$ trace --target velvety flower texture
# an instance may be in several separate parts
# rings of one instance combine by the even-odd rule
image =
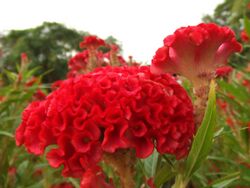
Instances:
[[[97,37],[97,36],[89,35],[91,36],[87,36],[82,39],[84,39],[80,44],[80,48],[98,48],[99,46],[103,46],[105,45],[105,41],[104,40]]]
[[[156,51],[156,53],[152,61],[152,71],[158,73],[166,72],[179,74],[186,77],[193,82],[196,86],[201,84],[202,78],[206,79],[214,75],[216,68],[221,66],[225,66],[228,58],[232,53],[241,51],[242,47],[236,40],[233,31],[227,27],[220,27],[213,23],[205,24],[203,23],[196,26],[181,27],[175,31],[173,35],[167,36],[164,40],[164,45]]]
[[[249,37],[246,32],[245,30],[242,30],[240,34],[242,42],[243,41],[244,42],[248,42],[249,41]]]
[[[227,76],[232,72],[233,68],[230,66],[223,66],[225,67],[221,67],[216,70],[216,76],[219,77],[226,77]]]
[[[86,170],[94,167],[102,158],[103,152],[109,153],[113,153],[120,149],[134,149],[137,157],[142,158],[148,157],[153,151],[155,146],[160,153],[174,154],[178,160],[187,155],[194,133],[193,106],[185,90],[176,82],[172,76],[167,74],[161,75],[154,75],[150,73],[149,67],[106,67],[97,69],[93,72],[73,78],[70,78],[61,82],[59,88],[54,91],[43,101],[33,102],[27,107],[23,113],[21,124],[16,131],[16,142],[18,146],[24,144],[28,151],[37,155],[42,154],[48,145],[57,145],[47,153],[47,158],[51,166],[56,168],[64,164],[63,175],[66,176],[81,177]]]
[[[81,188],[115,188],[115,187],[112,182],[106,182],[105,180],[106,178],[103,172],[100,167],[94,167],[96,168],[89,169],[84,173],[83,178],[81,181]]]
[[[68,64],[68,68],[71,69],[78,71],[80,70],[84,70],[86,68],[88,56],[89,56],[88,53],[88,52],[86,49],[85,51],[78,53],[73,57],[69,60]]]

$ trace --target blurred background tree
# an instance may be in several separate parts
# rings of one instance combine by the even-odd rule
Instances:
[[[31,63],[29,68],[33,68],[39,66],[40,68],[37,74],[39,75],[44,74],[42,82],[47,83],[51,83],[57,80],[65,78],[67,71],[67,62],[70,57],[75,53],[80,50],[79,43],[85,35],[90,35],[86,32],[77,30],[65,27],[63,24],[56,23],[44,22],[42,25],[37,27],[23,30],[12,30],[4,35],[3,32],[0,36],[0,43],[2,58],[0,61],[0,70],[6,69],[10,71],[16,71],[16,63],[20,61],[20,54],[24,52],[28,55]],[[117,43],[117,41],[114,37],[110,36],[105,40],[109,43]],[[103,48],[102,50],[107,52],[108,48]]]

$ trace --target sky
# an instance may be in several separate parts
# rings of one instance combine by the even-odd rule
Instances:
[[[48,21],[62,23],[70,28],[89,32],[102,38],[105,38],[111,35],[117,39],[122,45],[124,58],[131,55],[138,61],[146,63],[150,63],[155,51],[162,46],[162,41],[167,35],[171,34],[177,29],[182,26],[195,25],[199,24],[203,16],[207,14],[211,15],[218,4],[223,2],[223,0],[59,0],[3,0],[0,5],[0,32],[5,32],[12,29],[24,29],[34,27],[41,25],[44,21]]]

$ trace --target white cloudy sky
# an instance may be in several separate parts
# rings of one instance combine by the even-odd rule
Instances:
[[[44,21],[53,21],[62,23],[69,27],[89,32],[104,38],[111,35],[118,39],[123,44],[124,56],[132,55],[138,60],[145,62],[150,62],[153,55],[157,48],[161,46],[163,38],[179,27],[190,25],[195,25],[201,22],[202,16],[206,14],[212,14],[214,9],[218,4],[223,2],[223,0],[59,0],[3,0],[0,4],[0,31],[6,31],[12,29],[23,29],[39,25]]]

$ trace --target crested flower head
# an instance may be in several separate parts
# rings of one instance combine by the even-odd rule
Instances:
[[[86,68],[87,70],[88,59],[89,55],[88,50],[84,50],[83,52],[78,53],[74,56],[68,61],[68,67],[69,71],[67,75],[69,77],[73,77],[81,73],[83,73],[87,71]]]
[[[105,41],[104,40],[97,37],[98,36],[89,35],[91,36],[87,36],[82,39],[84,39],[80,44],[80,48],[91,48],[95,49],[101,46],[104,46],[105,45]]]
[[[156,73],[161,73],[166,72],[179,74],[187,78],[192,81],[195,86],[200,85],[203,81],[207,79],[211,79],[214,75],[216,68],[222,66],[226,66],[228,57],[233,53],[241,51],[242,47],[236,40],[233,31],[227,27],[220,27],[213,23],[207,24],[202,23],[196,26],[181,27],[175,31],[173,35],[167,36],[164,40],[164,45],[156,51],[156,53],[152,61],[152,71]]]
[[[153,151],[155,146],[160,153],[166,153],[175,155],[178,160],[187,155],[194,132],[193,108],[190,100],[185,90],[177,83],[173,77],[167,74],[161,75],[154,75],[150,73],[149,67],[107,67],[97,69],[93,72],[73,78],[62,81],[57,89],[47,96],[45,100],[31,103],[24,111],[21,124],[16,131],[16,142],[18,146],[24,144],[28,151],[38,155],[42,154],[47,146],[52,144],[58,146],[47,153],[47,158],[51,166],[56,168],[64,164],[63,175],[67,176],[80,177],[86,170],[96,165],[102,158],[102,153],[114,153],[118,150],[123,149],[129,149],[134,150],[138,158],[144,158],[149,156]]]

